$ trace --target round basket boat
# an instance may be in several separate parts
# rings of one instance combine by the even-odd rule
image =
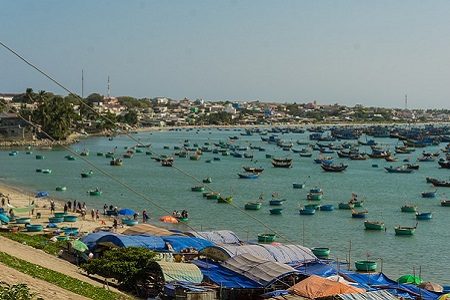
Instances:
[[[330,249],[326,247],[316,247],[311,249],[314,255],[318,257],[319,258],[324,258],[328,257],[330,253]]]
[[[16,221],[17,224],[27,224],[31,223],[31,219],[28,217],[24,217],[20,218],[17,218]]]
[[[63,218],[64,222],[76,222],[77,220],[77,216],[73,215],[65,215]]]
[[[265,233],[261,233],[263,234],[258,234],[258,242],[263,243],[270,243],[275,241],[276,235],[275,234]]]
[[[376,261],[370,261],[366,260],[368,261],[355,261],[355,266],[358,271],[371,272],[376,271],[377,265]]]
[[[123,219],[122,218],[122,223],[128,226],[133,226],[138,224],[138,220],[130,219],[125,219],[127,218]]]
[[[64,217],[49,217],[49,223],[60,223],[64,222]]]
[[[43,226],[39,224],[30,224],[26,226],[27,231],[30,232],[39,232],[43,230]]]
[[[58,218],[62,218],[68,214],[64,212],[55,212],[54,215],[54,217]]]
[[[79,231],[80,230],[76,227],[66,227],[61,229],[64,231],[65,235],[78,235]]]

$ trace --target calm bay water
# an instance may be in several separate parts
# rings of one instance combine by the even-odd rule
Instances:
[[[264,146],[266,152],[251,150],[258,165],[266,169],[257,180],[238,179],[237,173],[242,171],[242,165],[252,165],[250,159],[227,157],[211,153],[204,153],[200,161],[192,161],[187,158],[175,158],[176,166],[199,179],[209,176],[214,180],[210,187],[224,195],[234,195],[234,204],[243,209],[245,203],[257,199],[262,192],[266,200],[274,192],[287,199],[282,216],[269,215],[268,200],[259,211],[245,211],[276,230],[281,232],[291,240],[309,247],[322,246],[331,248],[333,257],[343,260],[348,256],[351,240],[351,260],[382,259],[384,272],[394,279],[403,274],[421,270],[422,278],[450,285],[450,266],[446,263],[450,257],[446,249],[450,240],[450,207],[441,207],[440,202],[450,188],[438,188],[438,196],[433,199],[422,199],[420,193],[437,189],[425,182],[425,176],[449,179],[450,170],[438,168],[437,162],[420,162],[420,169],[412,174],[387,174],[382,167],[391,164],[395,166],[402,163],[388,163],[383,160],[350,161],[339,159],[334,153],[335,161],[350,164],[345,173],[326,173],[312,160],[319,155],[314,153],[312,158],[301,158],[298,154],[283,151],[278,147],[262,142],[258,135],[240,137],[236,143],[243,146],[251,144]],[[267,230],[236,208],[203,198],[201,194],[189,191],[191,187],[198,184],[191,178],[172,168],[163,167],[144,153],[136,153],[132,159],[124,159],[123,167],[110,167],[108,158],[96,156],[96,152],[108,152],[116,148],[116,153],[123,153],[135,143],[126,136],[120,136],[111,141],[103,137],[90,138],[72,146],[75,151],[90,150],[87,160],[149,198],[149,202],[130,192],[96,170],[92,178],[82,179],[80,173],[93,168],[80,159],[69,161],[63,157],[71,153],[63,150],[42,151],[36,149],[31,156],[21,150],[16,157],[8,156],[8,151],[0,151],[0,163],[2,167],[0,178],[3,182],[33,191],[47,190],[55,197],[87,202],[88,207],[102,208],[104,203],[141,210],[146,209],[156,224],[159,217],[175,210],[187,209],[190,214],[189,224],[199,230],[228,229],[235,231],[242,239],[255,240],[257,234]],[[186,139],[201,146],[206,142],[227,141],[229,136],[240,135],[237,131],[205,130],[197,131],[146,132],[133,135],[144,144],[152,143],[152,151],[159,154],[173,154],[173,146],[181,146]],[[364,207],[369,211],[368,220],[383,220],[388,228],[387,232],[372,232],[364,230],[363,220],[351,218],[351,211],[337,209],[338,202],[348,202],[352,192],[365,200]],[[298,212],[298,207],[307,204],[306,197],[308,189],[319,185],[325,192],[322,204],[335,204],[336,210],[332,212],[317,211],[315,216],[301,216]],[[420,221],[415,235],[411,237],[395,236],[394,225],[414,226],[416,222],[414,214],[400,213],[400,207],[407,203],[417,204],[421,212],[433,211],[433,219],[429,221]],[[281,156],[289,155],[295,160],[292,169],[273,168],[269,159],[265,158],[266,153]],[[307,140],[307,134],[280,134],[283,140]],[[85,192],[96,187],[103,189],[103,196],[91,197]],[[398,140],[383,138],[376,141],[394,148]],[[410,158],[413,163],[421,153],[420,149],[410,155],[399,155],[400,159]],[[306,190],[292,189],[292,183],[306,181]],[[52,168],[52,174],[35,173],[36,168]],[[55,192],[55,186],[67,185],[67,192]],[[444,147],[440,146],[427,147],[426,151],[434,152]],[[36,153],[45,155],[45,160],[35,160]],[[215,156],[222,160],[204,163]],[[186,225],[179,224],[178,229],[187,230]],[[360,147],[362,151],[370,152],[368,148]],[[153,202],[166,210],[157,209]],[[379,164],[377,169],[371,164]],[[304,146],[293,145],[298,149]],[[166,144],[171,150],[164,149]]]

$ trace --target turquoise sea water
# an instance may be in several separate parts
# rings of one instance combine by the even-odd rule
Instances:
[[[173,146],[181,146],[186,139],[201,146],[206,142],[227,141],[229,136],[239,135],[239,139],[235,143],[244,146],[251,144],[263,146],[267,151],[249,150],[257,161],[256,165],[266,169],[257,180],[238,179],[237,173],[242,171],[242,166],[253,164],[249,159],[205,153],[199,161],[176,157],[174,165],[199,179],[209,176],[214,180],[210,187],[224,195],[234,195],[234,202],[240,209],[203,198],[201,194],[189,191],[197,182],[174,168],[163,167],[145,154],[146,149],[129,159],[125,159],[122,167],[110,167],[108,158],[96,156],[96,152],[116,151],[121,154],[136,143],[127,136],[118,136],[111,141],[103,137],[90,138],[72,146],[75,151],[89,150],[91,154],[87,158],[90,162],[149,198],[149,202],[130,192],[95,169],[93,178],[82,179],[80,173],[94,168],[78,158],[74,161],[68,161],[63,157],[71,153],[63,150],[33,150],[33,155],[26,155],[24,150],[19,150],[18,156],[8,156],[9,151],[0,151],[1,180],[8,184],[19,186],[31,191],[50,190],[51,196],[87,202],[88,207],[102,208],[104,203],[141,210],[146,209],[154,222],[158,224],[158,218],[175,210],[187,209],[190,214],[189,225],[199,230],[228,229],[235,231],[243,239],[255,240],[258,233],[268,231],[241,211],[247,201],[257,200],[262,192],[267,200],[260,211],[245,211],[297,243],[310,247],[321,246],[331,248],[333,257],[344,261],[348,255],[351,241],[351,260],[376,259],[383,267],[383,271],[394,279],[401,275],[420,271],[424,279],[450,285],[450,272],[448,248],[450,237],[450,207],[440,207],[440,201],[450,192],[450,188],[435,188],[425,182],[425,176],[449,179],[450,170],[438,168],[437,162],[420,162],[420,169],[411,174],[387,174],[382,166],[400,165],[403,158],[410,158],[413,163],[421,153],[422,149],[408,155],[399,155],[400,159],[398,163],[389,163],[382,160],[351,161],[340,159],[334,153],[335,161],[350,164],[345,173],[326,173],[312,160],[319,155],[315,151],[312,158],[301,158],[298,154],[284,151],[274,145],[262,142],[259,135],[242,136],[236,131],[205,130],[189,131],[146,132],[133,135],[144,144],[152,144],[151,150],[160,154],[173,154]],[[351,219],[351,211],[337,209],[338,203],[348,201],[352,192],[357,193],[359,198],[365,199],[364,208],[369,211],[368,220],[384,220],[388,232],[373,232],[364,230],[363,219]],[[334,204],[337,210],[330,212],[317,211],[314,216],[300,216],[298,207],[307,203],[306,196],[309,188],[320,186],[325,192],[322,204]],[[413,226],[417,223],[414,214],[400,213],[400,207],[407,203],[417,204],[420,211],[434,213],[431,221],[419,221],[415,236],[410,237],[395,236],[394,225]],[[273,191],[286,199],[283,214],[279,216],[270,215],[268,201]],[[265,158],[265,153],[277,156],[290,156],[295,160],[291,169],[273,168],[269,159]],[[307,140],[307,134],[291,134],[278,135],[288,141]],[[433,199],[421,198],[420,192],[438,189],[438,196]],[[102,188],[104,194],[99,197],[90,196],[85,192],[96,187]],[[383,138],[376,141],[394,148],[398,140]],[[306,189],[292,189],[292,183],[306,181]],[[52,174],[35,173],[36,168],[52,168]],[[55,186],[67,185],[67,192],[55,192]],[[426,151],[434,152],[445,146],[427,147]],[[45,160],[35,160],[35,154],[44,154]],[[221,161],[205,162],[215,156],[220,157]],[[186,225],[179,224],[179,230],[187,230]],[[370,152],[368,148],[360,147],[362,151]],[[157,209],[153,202],[166,210]],[[298,149],[305,146],[293,145]],[[377,169],[371,164],[379,164]],[[163,149],[166,144],[170,149]]]

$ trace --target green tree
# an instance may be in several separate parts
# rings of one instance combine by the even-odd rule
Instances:
[[[130,111],[129,111],[124,115],[120,118],[120,121],[124,123],[128,124],[132,126],[136,125],[138,123],[138,119],[137,112],[132,110]]]
[[[116,279],[123,289],[127,291],[133,291],[137,294],[140,287],[144,286],[148,276],[148,272],[155,257],[155,253],[145,248],[130,247],[126,248],[116,248],[109,250],[107,250],[101,258],[91,260],[87,263],[81,265],[81,268],[89,274],[97,274],[104,277]]]
[[[26,284],[20,284],[10,285],[4,282],[0,282],[0,299],[3,300],[31,300],[35,299],[39,300],[43,298],[36,298],[36,294],[31,292]]]

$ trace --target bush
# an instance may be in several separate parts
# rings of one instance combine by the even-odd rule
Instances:
[[[31,293],[27,285],[25,284],[20,284],[10,285],[4,282],[0,282],[0,300],[29,300],[36,299],[38,300],[43,298],[35,298],[36,294],[35,293]]]

